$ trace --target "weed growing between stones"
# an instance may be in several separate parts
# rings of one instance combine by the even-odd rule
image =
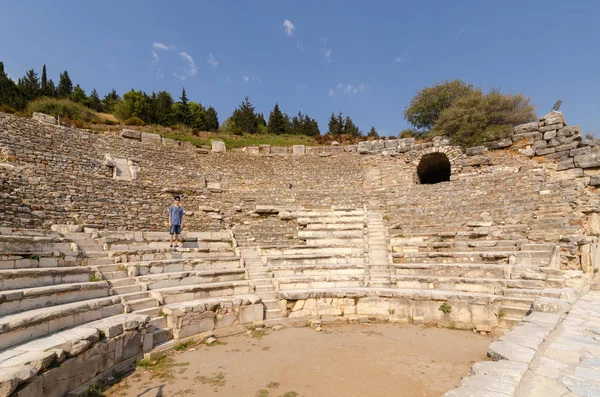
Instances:
[[[96,276],[98,275],[93,275],[92,277],[92,275],[89,277],[89,281],[92,282],[97,282],[102,281],[101,277]]]
[[[439,308],[439,310],[446,314],[450,313],[452,308],[451,307],[447,302],[444,302]]]
[[[174,345],[173,349],[176,351],[182,351],[186,350],[190,347],[194,345],[195,345],[196,342],[192,341],[187,341],[185,342],[178,342],[178,343]]]
[[[505,316],[506,315],[505,311],[501,309],[500,311],[499,309],[498,316],[500,318],[501,318]]]
[[[169,381],[174,379],[173,371],[174,367],[182,367],[190,364],[186,362],[182,363],[174,363],[173,359],[164,354],[161,354],[155,359],[146,358],[139,360],[136,364],[137,367],[143,368],[149,371],[152,378],[157,378],[162,381]],[[184,370],[182,369],[180,373]]]
[[[125,372],[113,371],[111,377],[100,380],[94,383],[88,388],[87,392],[87,396],[92,397],[104,397],[104,392],[110,387],[114,385],[119,384],[124,377],[126,373]],[[122,388],[127,388],[127,383],[125,382],[121,385],[118,385]]]
[[[264,328],[257,328],[255,329],[251,331],[253,332],[249,335],[252,337],[256,339],[261,339],[268,334],[267,330]]]

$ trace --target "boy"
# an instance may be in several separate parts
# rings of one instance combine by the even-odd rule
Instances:
[[[179,236],[181,232],[181,228],[183,227],[183,221],[184,211],[180,204],[180,197],[175,195],[173,205],[170,206],[168,210],[169,214],[169,223],[170,231],[169,229],[170,237],[170,247],[173,248],[173,235],[175,235],[175,247],[177,247],[179,242]]]

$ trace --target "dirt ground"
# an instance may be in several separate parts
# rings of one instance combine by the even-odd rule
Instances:
[[[390,324],[325,325],[320,332],[310,328],[293,328],[274,331],[267,330],[265,335],[258,331],[253,334],[223,338],[211,346],[201,345],[185,345],[185,351],[175,351],[152,362],[143,362],[131,373],[100,395],[111,397],[205,396],[230,397],[319,397],[323,396],[364,397],[385,396],[420,397],[439,396],[458,385],[473,363],[484,359],[491,337],[465,331]]]

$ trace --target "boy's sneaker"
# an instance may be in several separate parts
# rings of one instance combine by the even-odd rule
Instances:
[[[173,248],[173,245],[171,243],[170,248]]]

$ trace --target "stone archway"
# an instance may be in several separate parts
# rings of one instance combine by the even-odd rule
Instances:
[[[440,152],[436,152],[423,155],[417,167],[417,176],[420,184],[433,184],[448,181],[450,181],[451,169],[451,164],[446,154]]]
[[[414,176],[414,180],[416,184],[429,184],[452,180],[454,176],[461,171],[461,159],[465,157],[460,147],[446,146],[434,146],[419,151],[412,156],[411,162],[416,168]]]

